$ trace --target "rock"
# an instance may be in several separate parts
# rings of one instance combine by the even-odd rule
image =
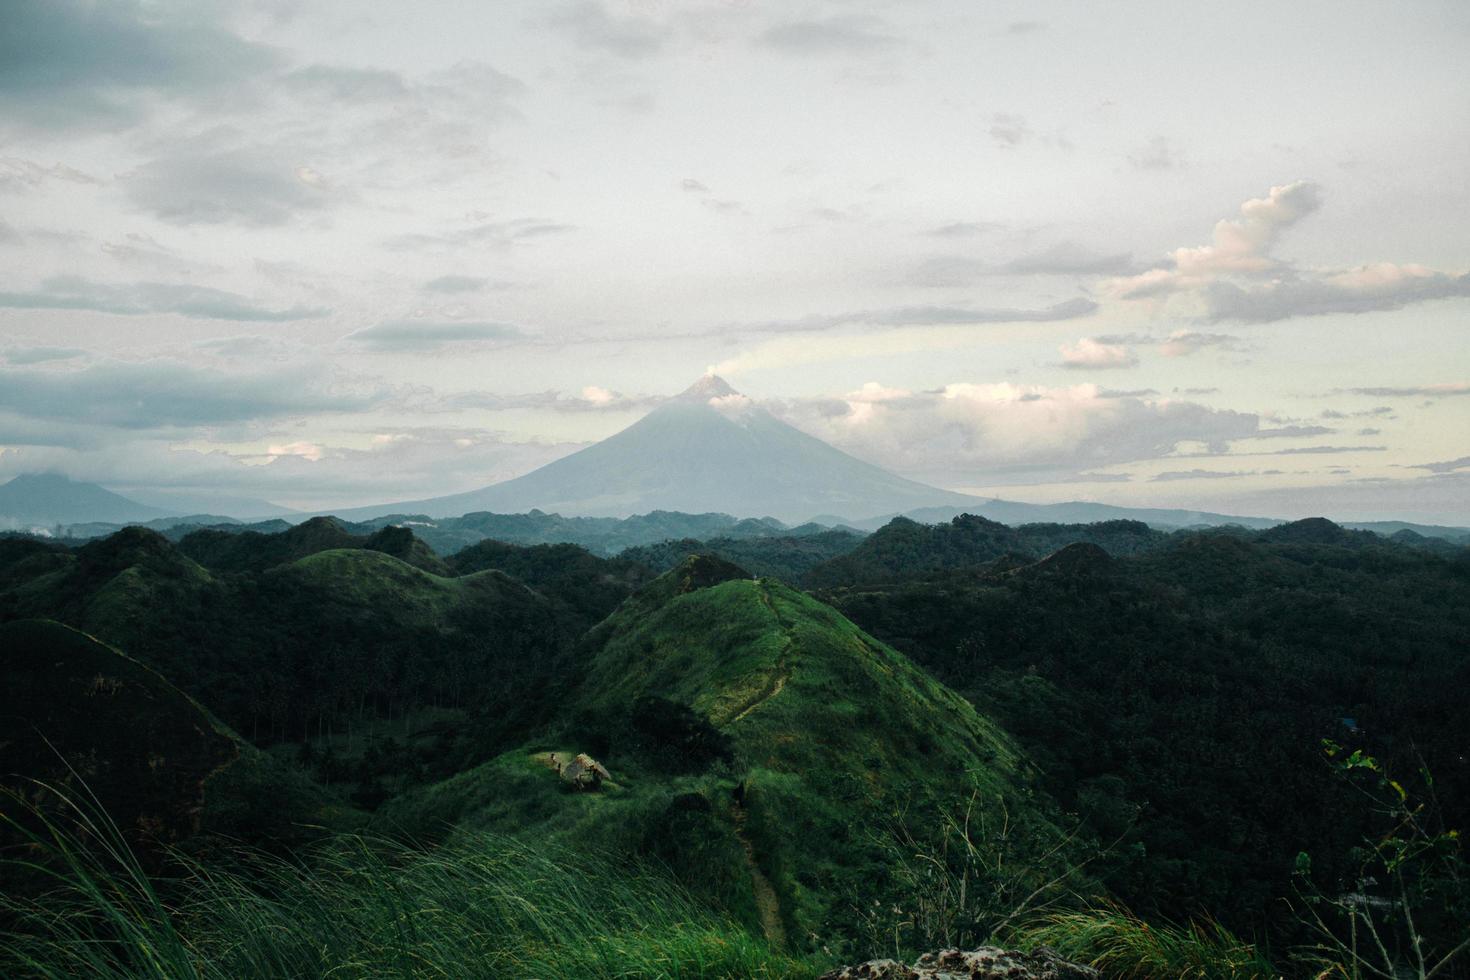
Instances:
[[[603,781],[611,779],[609,771],[598,762],[584,753],[580,753],[571,762],[561,765],[553,753],[552,761],[562,779],[572,784],[573,788],[579,791],[599,789]]]
[[[1041,947],[1029,953],[992,947],[982,947],[972,951],[950,949],[923,955],[910,967],[889,959],[880,959],[837,969],[822,975],[818,980],[1101,980],[1101,974],[1094,968],[1066,961],[1049,948]]]

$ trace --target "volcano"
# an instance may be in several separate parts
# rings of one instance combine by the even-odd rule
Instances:
[[[981,500],[906,479],[846,453],[787,424],[736,391],[720,377],[709,374],[617,434],[517,478],[472,491],[442,497],[336,512],[359,520],[399,512],[447,518],[477,511],[514,513],[537,509],[569,516],[620,517],[663,509],[694,513],[719,512],[741,517],[768,516],[795,523],[824,514],[857,519],[930,506],[975,506]]]

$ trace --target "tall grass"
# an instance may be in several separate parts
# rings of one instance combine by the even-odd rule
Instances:
[[[1217,923],[1193,923],[1182,927],[1153,925],[1120,908],[1108,906],[1088,910],[1057,912],[1043,916],[1012,932],[1009,939],[1025,948],[1046,945],[1067,959],[1091,965],[1113,980],[1264,980],[1283,976],[1266,956],[1253,945],[1238,938]]]
[[[609,866],[591,855],[560,853],[495,834],[474,834],[430,850],[355,835],[340,837],[296,860],[243,849],[205,863],[175,855],[180,871],[168,882],[154,882],[115,829],[78,808],[80,832],[51,822],[29,836],[31,856],[0,871],[43,876],[50,884],[29,898],[0,895],[0,976],[139,978],[329,977],[564,978],[743,978],[815,976],[817,965],[781,955],[738,924],[696,902],[675,881],[651,868]]]

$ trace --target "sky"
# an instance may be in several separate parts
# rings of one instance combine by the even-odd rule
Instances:
[[[675,0],[394,2],[7,0],[0,30],[0,477],[55,471],[131,493],[260,498],[307,510],[455,493],[513,477],[618,431],[709,370],[797,427],[903,475],[952,489],[1022,501],[1084,500],[1274,516],[1470,523],[1470,11],[1462,0],[1210,4]]]

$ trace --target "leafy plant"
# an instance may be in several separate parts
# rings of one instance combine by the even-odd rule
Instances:
[[[1358,748],[1350,752],[1332,740],[1322,741],[1324,754],[1336,773],[1358,791],[1378,824],[1376,833],[1353,851],[1350,874],[1324,886],[1314,881],[1311,856],[1305,851],[1297,857],[1298,913],[1317,939],[1303,954],[1322,967],[1322,975],[1424,980],[1451,975],[1470,959],[1470,887],[1459,831],[1445,826],[1434,796],[1434,780],[1426,767],[1417,773],[1425,795],[1412,794],[1379,760]]]

